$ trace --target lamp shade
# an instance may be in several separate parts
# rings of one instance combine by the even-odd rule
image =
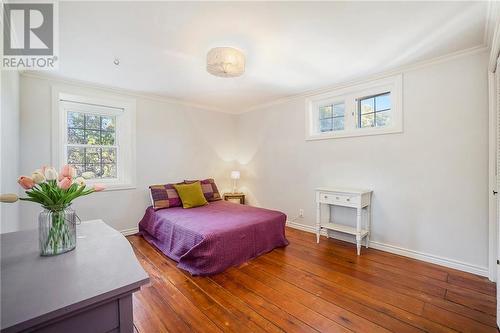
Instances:
[[[240,171],[232,171],[231,174],[231,179],[240,179]]]
[[[243,53],[239,50],[231,47],[217,47],[210,50],[207,55],[207,70],[210,74],[221,77],[234,77],[239,76],[243,74],[245,70],[245,57]]]

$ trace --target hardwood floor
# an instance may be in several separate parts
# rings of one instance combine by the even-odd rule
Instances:
[[[323,238],[317,245],[313,234],[287,228],[286,233],[290,243],[289,247],[272,251],[241,266],[210,277],[193,277],[188,273],[176,268],[176,263],[147,243],[142,237],[134,235],[128,237],[140,262],[151,277],[151,282],[134,295],[134,322],[138,333],[155,332],[344,332],[352,331],[357,332],[496,332],[496,308],[495,285],[485,278],[372,249],[363,248],[361,257],[356,256],[354,244]]]

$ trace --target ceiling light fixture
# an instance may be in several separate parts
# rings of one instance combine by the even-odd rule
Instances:
[[[243,53],[239,50],[231,47],[217,47],[210,50],[207,55],[207,71],[211,74],[220,77],[235,77],[239,76],[243,74],[245,70],[245,57]]]

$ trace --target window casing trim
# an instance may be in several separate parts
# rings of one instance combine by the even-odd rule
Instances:
[[[94,179],[86,181],[90,185],[97,183],[101,183],[105,185],[107,191],[112,190],[131,189],[136,187],[135,151],[135,115],[136,103],[134,99],[122,98],[99,93],[89,92],[85,89],[75,88],[63,88],[56,86],[52,86],[52,134],[51,157],[51,164],[59,170],[66,162],[67,128],[66,124],[67,110],[67,106],[71,104],[71,109],[77,111],[101,115],[116,115],[115,144],[117,147],[117,178],[105,179]]]
[[[320,94],[308,97],[305,101],[305,140],[317,140],[338,138],[396,133],[403,133],[403,114],[402,91],[402,74],[344,87]],[[357,128],[357,114],[358,100],[370,96],[381,94],[387,92],[391,92],[391,125],[384,127]],[[318,112],[320,106],[344,102],[345,109],[344,130],[327,132],[321,132],[317,131],[319,119]]]

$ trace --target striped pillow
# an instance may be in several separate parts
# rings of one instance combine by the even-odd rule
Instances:
[[[205,179],[200,181],[203,193],[207,201],[211,202],[213,201],[217,201],[222,199],[214,180],[215,179]],[[184,180],[185,183],[193,183],[199,180]]]
[[[174,207],[179,207],[182,205],[181,200],[178,194],[176,189],[174,188],[173,184],[166,184],[162,185],[153,185],[149,186],[151,199],[153,208],[155,210]]]

